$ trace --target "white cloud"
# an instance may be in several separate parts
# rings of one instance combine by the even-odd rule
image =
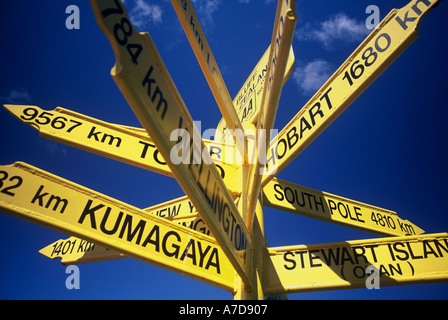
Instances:
[[[325,48],[330,48],[338,41],[346,43],[357,42],[363,39],[370,31],[366,27],[364,22],[359,22],[354,19],[349,17],[343,13],[339,13],[325,21],[321,22],[317,27],[314,27],[308,23],[303,27],[298,29],[296,33],[297,40],[311,40],[321,42]]]
[[[150,4],[146,2],[148,1],[142,0],[134,0],[135,6],[128,5],[128,9],[130,18],[133,24],[138,28],[146,26],[150,23],[162,23],[162,16],[163,12],[161,7],[156,4]]]
[[[300,90],[305,94],[311,94],[318,90],[329,78],[331,75],[332,68],[331,64],[324,60],[317,59],[301,67],[297,67],[292,76],[298,85]]]
[[[204,29],[208,27],[212,27],[214,24],[213,19],[213,15],[218,8],[221,2],[221,0],[191,0],[192,4],[200,22],[201,27]]]
[[[31,101],[31,97],[28,91],[22,88],[16,88],[18,89],[13,89],[8,92],[5,96],[1,96],[0,98],[2,103],[10,103],[14,104],[21,103],[27,103]]]

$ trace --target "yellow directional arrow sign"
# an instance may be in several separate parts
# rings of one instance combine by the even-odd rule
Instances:
[[[212,232],[217,241],[245,283],[251,283],[244,270],[249,270],[252,262],[249,252],[252,246],[249,233],[229,192],[207,152],[203,152],[205,147],[200,139],[200,135],[187,109],[148,33],[138,33],[131,24],[123,4],[119,0],[99,1],[91,0],[98,23],[107,36],[114,50],[117,61],[111,72],[114,79],[136,115],[155,143],[159,151],[167,162],[173,174]]]
[[[242,123],[247,122],[255,122],[261,109],[261,105],[263,92],[267,70],[270,51],[270,46],[269,46],[235,97],[233,103],[236,109],[239,118]],[[232,134],[226,134],[228,131],[228,127],[223,117],[217,126],[215,140],[222,141],[228,143],[234,142],[231,138]],[[284,85],[291,75],[295,62],[294,52],[291,45],[287,63],[286,70],[283,79],[282,85]]]
[[[269,175],[270,172],[279,172],[283,169],[301,152],[353,102],[418,36],[418,26],[422,19],[439,1],[435,0],[422,1],[412,0],[409,4],[401,9],[395,9],[390,12],[381,23],[365,40],[312,98],[282,130],[269,148],[268,162],[262,184],[265,185],[273,176]]]
[[[152,140],[144,129],[123,126],[106,122],[60,107],[50,111],[43,110],[37,106],[21,105],[3,105],[6,109],[21,121],[39,130],[40,136],[103,156],[168,176],[173,176],[169,167]],[[234,194],[239,194],[241,190],[240,180],[233,178],[238,176],[238,166],[232,163],[236,148],[209,140],[204,140],[207,152],[213,160],[228,189]],[[230,152],[230,157],[226,155]]]
[[[61,258],[61,263],[65,265],[69,265],[105,261],[124,258],[128,257],[125,255],[88,241],[75,237],[71,237],[65,240],[61,239],[39,250],[40,253],[51,259]]]
[[[76,237],[71,237],[68,239],[63,240],[61,239],[47,246],[39,251],[42,254],[50,259],[61,258],[61,263],[66,265],[105,261],[117,259],[128,258],[128,256],[115,250],[108,249],[104,247]],[[210,236],[211,235],[210,231],[204,223],[201,217],[197,215],[193,216],[187,217],[166,218],[176,224],[177,224]]]
[[[76,112],[59,107],[53,110],[44,110],[36,106],[24,105],[4,105],[5,110],[6,109],[21,121],[31,126],[39,131],[40,136],[81,149],[113,159],[150,170],[165,175],[171,175],[171,172],[165,161],[158,151],[152,140],[143,132],[139,133],[123,127],[96,119]]]
[[[402,236],[407,235],[418,235],[424,233],[422,229],[407,220],[400,219],[396,212],[384,209],[321,191],[316,190],[274,178],[263,189],[263,204],[270,207],[321,220],[384,235]]]
[[[190,0],[170,0],[173,6],[199,63],[222,114],[231,129],[244,131],[242,125],[234,107],[232,100],[207,40],[198,20]],[[244,141],[240,135],[235,135],[237,145],[240,151],[244,154]]]
[[[448,233],[442,233],[408,237],[396,237],[322,244],[269,248],[271,263],[267,263],[268,267],[265,286],[265,294],[284,293],[338,289],[361,288],[377,286],[390,286],[417,283],[440,282],[448,281]]]
[[[87,241],[76,237],[70,237],[69,239],[59,240],[38,251],[42,254],[52,259],[58,258],[62,258],[61,262],[64,264],[76,264],[103,261],[115,259],[127,258],[128,256],[124,254]],[[210,231],[204,223],[202,219],[198,214],[188,197],[183,197],[144,209],[145,212],[163,218],[167,219],[182,226],[195,230],[207,235],[211,235]]]
[[[11,215],[75,236],[146,262],[171,270],[220,287],[226,290],[233,291],[234,269],[224,253],[214,239],[203,234],[156,216],[58,177],[39,169],[23,163],[16,163],[9,166],[0,166],[1,189],[0,194],[0,210]],[[64,251],[71,250],[65,243],[60,250]]]

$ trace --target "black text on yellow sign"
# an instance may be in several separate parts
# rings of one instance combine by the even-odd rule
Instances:
[[[273,170],[278,173],[282,170],[316,138],[400,55],[418,36],[418,26],[424,16],[439,3],[439,0],[414,0],[401,9],[393,9],[380,24],[363,42],[285,127],[280,132],[268,149],[268,162],[265,168],[265,175],[262,183],[263,187],[273,176],[268,173]]]
[[[24,105],[3,105],[6,109],[21,121],[39,130],[40,136],[84,150],[132,165],[168,176],[173,176],[167,163],[145,130],[113,124],[97,119],[60,107],[53,110],[44,110],[36,106]],[[225,163],[228,153],[235,154],[235,150],[227,145],[204,140],[206,147],[203,151],[211,156],[219,173],[223,179],[230,192],[237,194],[241,188],[237,180],[232,177],[237,175],[238,167],[232,163]]]
[[[422,229],[409,221],[401,219],[396,212],[374,206],[321,191],[316,190],[278,179],[274,177],[263,189],[264,201],[264,205],[278,209],[287,211],[312,218],[363,230],[383,235],[403,236],[406,235],[416,235],[424,233]]]
[[[366,287],[366,280],[369,275],[367,271],[369,266],[375,266],[379,274],[379,286],[389,286],[405,284],[448,281],[448,233],[415,236],[383,238],[311,245],[304,245],[285,247],[269,248],[270,261],[266,278],[266,292],[270,294],[339,289],[360,288]]]
[[[60,258],[63,264],[77,264],[125,258],[128,257],[121,253],[87,241],[76,237],[70,237],[69,239],[59,240],[45,247],[38,252],[51,259]],[[188,198],[186,196],[144,209],[144,211],[152,215],[167,219],[177,224],[200,232],[211,237],[211,233]]]
[[[61,258],[61,263],[65,265],[75,265],[79,264],[125,258],[128,256],[80,238],[71,237],[65,240],[61,239],[41,249],[39,252],[50,259]]]

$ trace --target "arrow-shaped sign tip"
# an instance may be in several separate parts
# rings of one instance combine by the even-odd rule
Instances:
[[[54,245],[55,243],[63,241],[63,239],[60,239],[53,243],[52,243],[45,247],[39,250],[39,254],[40,253],[46,257],[51,259],[55,259],[57,257],[52,257],[52,253],[54,250]]]
[[[17,112],[18,107],[17,105],[3,104],[3,106],[4,108],[15,116],[18,117],[18,112]]]
[[[42,110],[38,107],[33,105],[19,105],[3,104],[4,108],[18,119],[24,123],[28,124],[35,128],[35,129],[40,130],[39,126],[35,121],[31,121],[33,120],[40,115]]]

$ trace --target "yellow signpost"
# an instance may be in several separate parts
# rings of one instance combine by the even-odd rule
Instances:
[[[438,4],[438,0],[430,1],[411,1],[404,8],[392,10],[352,54],[296,115],[279,133],[277,138],[269,147],[267,158],[269,162],[265,167],[265,171],[262,183],[262,187],[274,177],[268,173],[274,170],[277,174],[282,170],[299,154],[354,101],[418,36],[418,27],[424,16]]]
[[[60,107],[48,112],[36,106],[4,105],[19,120],[36,128],[43,137],[168,176],[176,178],[186,195],[145,209],[139,209],[21,162],[0,166],[0,211],[70,235],[43,248],[40,252],[51,259],[58,258],[66,265],[132,257],[193,278],[232,292],[235,299],[262,299],[267,295],[299,292],[448,281],[448,233],[425,235],[422,229],[392,211],[278,179],[277,175],[352,103],[417,37],[419,24],[424,16],[438,4],[439,0],[412,0],[403,8],[393,10],[299,112],[270,144],[266,155],[256,149],[256,164],[248,166],[247,137],[239,137],[229,145],[214,141],[203,140],[148,33],[139,33],[132,25],[123,2],[116,0],[90,0],[97,22],[111,43],[116,59],[111,75],[144,128],[137,128],[104,122]],[[268,130],[273,127],[282,86],[291,73],[295,58],[291,46],[296,18],[294,0],[278,0],[272,43],[238,94],[232,101],[195,13],[189,0],[171,0],[173,5],[223,116],[218,128],[224,142],[227,125],[231,129],[255,128]],[[321,244],[269,247],[264,230],[263,205],[316,219],[391,237]],[[267,155],[268,162],[261,176],[259,157]],[[263,134],[257,138],[267,143],[270,137]],[[236,162],[238,147],[244,161]]]
[[[218,286],[233,292],[234,269],[224,253],[213,238],[146,212],[26,164],[18,162],[9,166],[0,166],[0,174],[5,177],[0,196],[0,207],[3,212],[85,240],[147,262]]]
[[[289,293],[311,291],[356,288],[366,287],[368,281],[374,282],[376,280],[379,286],[387,286],[407,284],[448,281],[448,233],[407,237],[397,237],[367,240],[350,241],[324,244],[269,248],[269,255],[271,262],[266,264],[268,268],[265,286],[265,292],[270,294],[277,293]],[[375,275],[371,274],[372,270],[377,270],[378,278],[374,279]]]
[[[85,240],[75,237],[71,237],[67,239],[60,239],[41,249],[39,252],[43,255],[51,259],[61,258],[61,263],[65,265],[75,265],[85,263],[104,261],[126,258],[126,255]]]
[[[321,191],[316,190],[274,178],[263,189],[263,201],[264,205],[270,207],[321,220],[382,235],[398,236],[413,235],[418,235],[424,233],[422,229],[407,220],[400,219],[396,212],[388,210]]]
[[[201,137],[187,109],[148,33],[138,33],[133,27],[128,17],[125,7],[118,1],[95,1],[91,0],[98,24],[108,38],[114,50],[117,61],[111,72],[115,81],[139,120],[154,141],[180,185],[193,203],[240,276],[246,284],[251,282],[247,275],[252,263],[250,252],[252,245],[249,233],[228,190],[208,153],[203,151],[205,147],[200,138]],[[115,30],[125,26],[129,31],[123,40]]]
[[[135,166],[161,174],[173,177],[171,170],[152,139],[144,129],[129,127],[110,123],[59,107],[50,111],[43,110],[37,106],[21,105],[3,105],[6,109],[21,121],[31,126],[39,131],[40,136],[84,150]],[[239,169],[233,156],[236,152],[234,147],[226,144],[204,139],[205,147],[204,152],[208,153],[213,160],[230,193],[237,195],[241,193],[241,183],[232,177],[237,176]]]
[[[62,258],[61,262],[64,264],[75,264],[119,259],[129,257],[124,254],[75,237],[70,237],[69,239],[63,240],[59,240],[38,251],[42,254],[52,259],[58,258]],[[147,208],[143,210],[149,214],[164,218],[177,224],[202,233],[211,237],[211,232],[198,214],[188,197],[184,196],[170,201]]]

